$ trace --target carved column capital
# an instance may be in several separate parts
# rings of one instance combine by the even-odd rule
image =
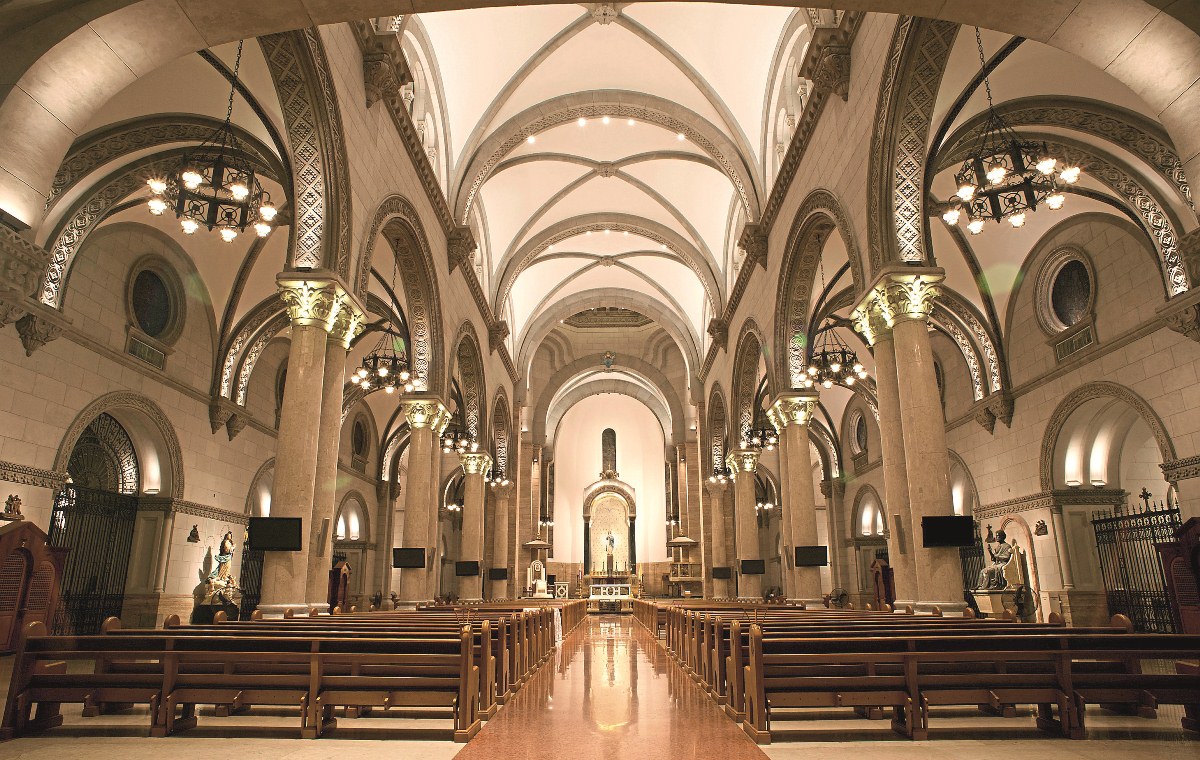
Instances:
[[[492,487],[492,492],[494,493],[497,500],[506,501],[510,500],[515,491],[515,483],[511,482],[498,484]]]
[[[438,436],[444,431],[450,419],[450,413],[440,401],[434,398],[409,397],[401,401],[402,408],[409,426],[414,429],[429,428]]]
[[[28,312],[16,321],[16,328],[28,356],[32,356],[33,352],[60,336],[70,321],[51,308],[31,300],[27,302]]]
[[[707,332],[715,344],[723,350],[727,348],[729,323],[721,317],[713,317],[710,321],[707,328]]]
[[[460,454],[460,461],[466,475],[484,475],[492,465],[492,460],[489,454],[477,452]]]
[[[741,474],[748,474],[752,475],[755,473],[760,456],[760,452],[752,449],[735,449],[727,453],[726,458],[727,463],[731,470],[735,479]]]
[[[877,341],[889,337],[891,328],[875,299],[874,291],[868,291],[867,295],[852,312],[851,318],[854,323],[856,332],[864,337],[869,346],[874,346]]]
[[[849,45],[830,42],[821,46],[815,51],[807,77],[812,80],[815,86],[838,95],[844,101],[848,100],[851,65],[851,49]]]
[[[277,276],[276,282],[293,326],[319,326],[347,348],[354,337],[362,331],[365,323],[365,311],[341,279],[331,272],[296,270],[282,273]]]
[[[768,237],[767,230],[761,224],[753,223],[745,226],[737,244],[746,252],[746,263],[752,264],[757,263],[765,269],[767,264],[768,246]]]
[[[792,425],[807,427],[815,412],[819,401],[819,396],[815,391],[786,392],[777,398],[768,411],[768,417],[777,430],[782,430]]]
[[[239,433],[244,430],[250,420],[247,412],[237,412],[232,415],[226,423],[227,436],[230,441],[234,440]]]
[[[366,100],[366,105],[368,109],[385,98],[398,98],[402,82],[390,55],[386,51],[378,50],[363,55],[363,70]]]
[[[941,283],[946,277],[943,269],[931,267],[888,266],[883,269],[855,309],[856,326],[865,326],[874,332],[879,324],[873,320],[879,319],[889,327],[903,319],[922,320],[927,319],[940,292]],[[872,341],[879,333],[873,333]]]
[[[711,500],[712,500],[719,506],[723,501],[728,489],[728,482],[707,480],[704,485],[706,492]]]
[[[504,342],[510,334],[510,328],[506,320],[495,320],[488,326],[489,352],[493,353],[500,349],[504,344]]]
[[[457,267],[462,267],[464,271],[472,269],[473,265],[474,252],[477,246],[470,228],[465,226],[456,226],[449,234],[447,242],[447,250],[450,272],[453,273]]]
[[[1171,299],[1165,304],[1157,309],[1157,313],[1168,328],[1194,341],[1200,342],[1200,289],[1194,289]],[[1200,264],[1200,253],[1197,253],[1197,264]]]

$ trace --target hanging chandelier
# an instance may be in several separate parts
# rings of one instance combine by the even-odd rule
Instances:
[[[732,470],[728,466],[722,465],[714,465],[713,471],[708,480],[713,483],[719,483],[723,484],[729,482],[732,478]]]
[[[1071,185],[1078,183],[1082,169],[1073,165],[1061,167],[1058,159],[1052,156],[1045,142],[1023,141],[995,109],[988,76],[981,37],[977,26],[976,37],[987,101],[987,118],[975,144],[955,176],[957,192],[948,201],[942,217],[947,225],[956,226],[965,214],[968,230],[973,236],[981,233],[987,220],[998,222],[1007,221],[1015,229],[1025,225],[1028,213],[1034,212],[1043,203],[1052,210],[1060,210],[1065,203],[1065,196],[1058,184]]]
[[[747,436],[743,443],[743,448],[759,450],[773,451],[776,447],[778,443],[778,435],[777,431],[774,427],[767,425],[763,425],[765,426],[753,428],[747,431]]]
[[[459,454],[476,453],[479,448],[479,443],[475,435],[456,426],[446,427],[441,437],[442,453],[455,453]]]
[[[811,388],[818,384],[825,388],[829,388],[836,384],[851,387],[856,381],[867,377],[866,371],[856,354],[837,333],[834,324],[828,323],[818,330],[812,353],[805,371],[801,385],[805,388]]]
[[[161,216],[169,209],[173,210],[185,234],[192,235],[201,227],[217,231],[227,244],[251,227],[259,237],[266,237],[271,231],[278,211],[259,181],[245,145],[237,137],[231,125],[232,111],[244,40],[239,42],[225,120],[203,143],[186,151],[179,162],[166,177],[153,177],[146,181],[152,193],[147,205],[152,215]]]
[[[411,393],[418,389],[420,381],[411,376],[403,337],[387,327],[382,333],[378,342],[372,350],[364,356],[362,363],[350,377],[351,382],[367,391],[381,389],[388,394],[400,393]]]
[[[489,473],[487,480],[488,485],[493,488],[510,485],[511,481],[507,478],[506,474],[493,468]]]

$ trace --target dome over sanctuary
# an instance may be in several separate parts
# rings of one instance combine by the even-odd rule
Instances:
[[[836,758],[877,751],[882,729],[950,752],[1078,752],[1097,758],[1173,752],[1200,731],[1200,294],[1200,223],[1189,183],[1200,175],[1200,17],[1188,3],[927,3],[897,0],[816,3],[361,1],[356,3],[54,2],[0,5],[0,487],[0,737],[20,753],[100,750],[150,759],[163,748],[128,738],[173,736],[170,746],[197,755],[213,731],[265,756],[288,752],[287,738],[322,738],[336,756],[370,757],[383,736],[419,757],[791,757],[811,741]]]

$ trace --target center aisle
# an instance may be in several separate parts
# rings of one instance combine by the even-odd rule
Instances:
[[[653,758],[657,760],[690,760],[698,756],[729,760],[764,760],[768,757],[690,680],[643,628],[629,616],[589,616],[582,631],[572,634],[555,655],[557,661],[542,668],[457,756],[455,760],[513,760],[536,757],[540,760],[612,760],[616,758]]]

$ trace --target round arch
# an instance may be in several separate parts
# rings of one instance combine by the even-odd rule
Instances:
[[[464,405],[463,419],[468,432],[475,434],[480,441],[486,439],[488,432],[488,420],[486,412],[486,384],[478,337],[473,324],[469,320],[463,322],[459,329],[452,358],[453,367],[448,376],[457,381],[462,392]]]
[[[182,453],[178,438],[169,419],[155,402],[140,394],[127,391],[117,391],[99,397],[78,413],[66,432],[58,448],[53,467],[55,471],[65,472],[72,452],[83,431],[100,414],[105,413],[116,419],[127,432],[135,447],[141,472],[140,493],[147,493],[151,489],[158,489],[158,495],[181,499],[184,494],[184,471]]]
[[[657,397],[638,384],[628,380],[606,378],[599,380],[582,383],[572,389],[548,406],[544,419],[542,434],[545,440],[554,443],[562,417],[574,406],[581,401],[592,396],[608,393],[614,393],[627,396],[640,402],[648,408],[660,422],[666,445],[671,445],[680,439],[675,428],[682,428],[682,424],[667,406]]]
[[[269,516],[272,494],[275,463],[275,457],[270,457],[259,468],[252,479],[247,494],[244,511],[247,516]]]
[[[370,514],[369,503],[358,490],[350,490],[343,496],[339,502],[334,523],[335,529],[334,535],[336,540],[349,540],[365,542],[371,542]],[[336,533],[337,527],[343,524],[342,520],[348,516],[346,510],[353,502],[358,508],[354,511],[358,521],[359,532],[357,537],[352,537],[349,531],[350,520],[346,520],[347,531],[345,539],[336,539]]]
[[[746,438],[749,430],[753,427],[755,414],[754,405],[759,385],[759,364],[764,355],[764,343],[761,332],[753,318],[748,318],[743,324],[738,340],[734,358],[732,379],[733,395],[733,422],[740,441]],[[770,363],[768,362],[766,385],[767,396],[772,396],[775,384],[771,380]]]

